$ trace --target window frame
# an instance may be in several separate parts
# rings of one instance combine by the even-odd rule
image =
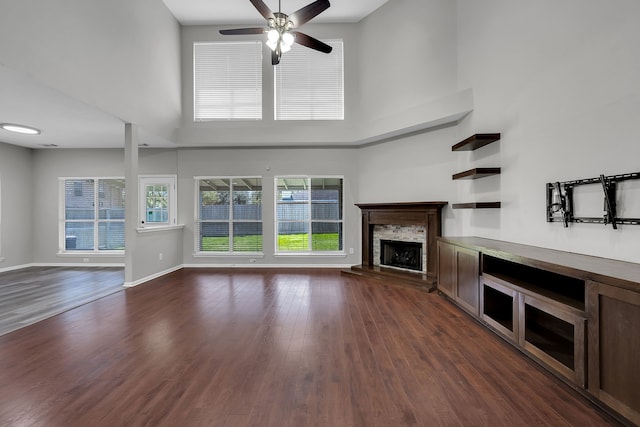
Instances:
[[[264,178],[261,176],[194,176],[194,256],[206,256],[210,257],[221,256],[245,256],[253,258],[264,256]],[[229,214],[227,220],[206,220],[204,221],[200,219],[200,180],[214,180],[212,179],[229,180]],[[244,179],[259,179],[261,191],[260,220],[238,220],[234,219],[233,205],[233,194],[234,180],[242,180]],[[201,250],[200,237],[202,222],[215,223],[228,223],[229,250],[225,251],[205,251]],[[261,230],[262,242],[260,251],[235,251],[233,239],[234,237],[234,224],[239,223],[261,223]]]
[[[138,175],[139,192],[138,203],[138,229],[159,229],[177,226],[177,175]],[[146,202],[147,204],[146,189],[147,185],[166,185],[168,189],[167,208],[167,221],[161,222],[148,222],[146,218],[147,210]]]
[[[273,78],[273,103],[274,107],[273,116],[274,121],[345,121],[345,75],[344,52],[344,41],[341,37],[321,40],[333,47],[333,51],[328,55],[307,48],[303,46],[294,46],[291,51],[284,55],[282,63],[274,67]],[[320,87],[318,82],[313,85],[305,85],[301,91],[300,88],[292,88],[284,89],[296,93],[303,93],[310,94],[304,109],[300,107],[300,103],[295,103],[293,107],[281,107],[283,104],[280,99],[279,91],[280,85],[279,71],[287,68],[292,61],[287,62],[287,54],[291,60],[292,53],[295,54],[299,53],[303,55],[306,65],[310,66],[308,71],[312,73],[318,68],[318,62],[323,60],[328,61],[332,60],[339,54],[340,76],[339,81],[335,82],[339,84],[340,100],[340,113],[333,117],[314,117],[312,110],[314,105],[321,104],[322,98],[312,95],[317,92],[322,94],[324,88]],[[285,108],[284,113],[292,109],[295,111],[309,110],[310,116],[298,117],[297,115],[293,116],[279,117],[282,113],[280,108]],[[308,78],[316,82],[322,81],[327,82],[326,75],[319,79],[314,73]],[[295,70],[295,75],[300,76],[300,70]],[[301,78],[297,78],[296,83],[300,84]],[[335,112],[333,108],[331,110],[332,114]],[[338,90],[336,85],[333,89]]]
[[[192,60],[193,82],[192,94],[193,94],[193,123],[212,122],[239,121],[259,121],[263,120],[264,114],[264,102],[263,53],[263,42],[259,40],[253,40],[243,41],[238,40],[234,41],[194,41],[192,47]],[[256,75],[254,77],[257,84],[256,91],[258,99],[256,115],[244,117],[233,117],[233,114],[228,114],[224,117],[204,116],[199,114],[198,89],[201,87],[198,78],[199,71],[198,60],[203,58],[197,56],[197,48],[200,46],[216,46],[220,46],[243,45],[256,47],[257,58],[251,58],[257,61]],[[227,109],[227,113],[233,110],[234,103],[229,104],[223,104]],[[231,87],[227,84],[229,91],[230,97],[233,98],[236,92],[231,91]],[[237,91],[247,87],[245,85],[233,88]],[[214,108],[215,104],[208,104],[208,108]],[[228,72],[225,76],[232,74]]]
[[[346,219],[345,198],[345,179],[344,175],[280,175],[274,177],[274,256],[345,256],[345,230]],[[282,251],[279,247],[279,234],[278,230],[280,222],[278,218],[278,179],[306,179],[309,186],[309,195],[307,201],[309,208],[309,215],[306,221],[308,225],[308,246],[306,251]],[[340,220],[329,220],[325,219],[319,220],[314,220],[312,210],[313,202],[311,188],[311,181],[314,179],[340,179],[342,188],[340,204],[341,204]],[[313,232],[313,222],[320,223],[335,223],[342,224],[339,245],[342,248],[334,251],[314,251],[312,246]]]
[[[90,255],[94,256],[115,255],[125,255],[126,242],[124,239],[126,232],[126,220],[123,214],[123,219],[100,219],[100,182],[108,180],[121,180],[125,186],[124,189],[126,192],[126,182],[125,177],[121,176],[103,177],[84,177],[59,177],[59,231],[58,254],[71,255]],[[93,220],[66,220],[66,181],[87,181],[92,180],[94,187],[94,200],[93,204],[94,216]],[[69,222],[93,222],[93,249],[73,250],[68,250],[66,246],[66,224]],[[123,249],[99,249],[100,223],[123,223]],[[123,210],[127,208],[123,204]],[[122,203],[126,203],[125,199]]]

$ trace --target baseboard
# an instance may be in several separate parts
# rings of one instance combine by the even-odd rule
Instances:
[[[23,265],[18,265],[6,267],[4,268],[0,268],[0,273],[7,272],[32,267],[35,265],[33,264],[21,264]]]
[[[261,268],[266,269],[274,268],[283,269],[339,269],[350,268],[353,264],[254,264],[256,263],[248,264],[244,263],[242,264],[184,264],[183,268],[234,268],[257,269]]]
[[[130,282],[124,282],[123,287],[128,288],[134,287],[141,284],[171,273],[178,270],[183,268],[182,264],[169,269],[156,273],[134,281]]]
[[[36,267],[99,267],[120,268],[124,268],[126,264],[122,263],[88,263],[83,262],[79,263],[34,263],[29,266]]]

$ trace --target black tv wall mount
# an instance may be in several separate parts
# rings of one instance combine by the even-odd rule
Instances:
[[[640,225],[640,218],[625,218],[617,217],[616,208],[616,199],[617,183],[623,181],[640,179],[640,172],[608,176],[600,175],[599,177],[562,182],[546,183],[547,217],[547,222],[563,222],[565,228],[569,226],[569,223],[588,223],[611,224],[613,229],[617,229],[617,225],[624,224]],[[574,187],[583,185],[597,184],[600,183],[602,187],[604,195],[604,215],[601,217],[579,217],[574,215]]]

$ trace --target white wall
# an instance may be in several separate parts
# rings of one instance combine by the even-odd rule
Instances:
[[[124,150],[118,149],[78,149],[76,150],[33,150],[33,168],[31,172],[33,176],[34,219],[33,223],[34,243],[32,250],[34,260],[38,263],[53,264],[60,264],[69,263],[73,264],[82,263],[84,258],[89,258],[90,263],[100,263],[113,264],[124,263],[124,257],[120,256],[107,257],[101,256],[88,257],[83,254],[76,255],[72,254],[58,255],[59,209],[60,204],[59,177],[124,177]]]
[[[472,164],[503,167],[503,175],[491,182],[477,182],[477,186],[460,186],[458,196],[460,200],[495,197],[502,201],[503,209],[481,212],[456,212],[456,217],[465,233],[601,256],[640,262],[640,226],[621,226],[616,232],[609,226],[590,224],[573,224],[565,230],[560,223],[545,223],[545,183],[640,171],[640,119],[640,51],[637,44],[640,39],[640,2],[629,0],[600,1],[594,0],[515,2],[504,0],[458,0],[459,88],[472,87],[474,91],[474,113],[459,126],[459,139],[477,132],[503,132],[501,143],[467,155],[458,156],[460,171]],[[626,208],[640,218],[640,182],[633,191],[623,192]],[[602,198],[598,195],[594,204],[595,211],[602,215]]]
[[[307,24],[302,31],[317,38],[342,38],[344,43],[345,121],[288,121],[284,124],[274,120],[273,99],[273,85],[274,77],[269,48],[263,45],[263,118],[259,121],[218,121],[193,123],[193,42],[230,41],[247,41],[256,40],[258,36],[224,36],[219,34],[219,29],[230,27],[204,26],[191,26],[182,28],[182,77],[183,109],[182,124],[178,133],[179,145],[188,147],[209,146],[270,146],[318,144],[325,145],[329,143],[338,145],[353,142],[356,137],[356,119],[353,114],[358,110],[360,103],[357,81],[360,75],[357,58],[357,52],[359,48],[358,37],[355,26],[348,24],[320,25]],[[306,49],[300,45],[293,48]],[[246,27],[238,24],[235,28]],[[287,60],[284,53],[282,61]]]
[[[360,120],[373,123],[385,121],[391,129],[395,122],[401,122],[406,111],[426,105],[433,101],[457,92],[456,77],[456,2],[449,0],[393,0],[386,3],[359,24],[361,43],[359,48],[360,74],[357,81],[361,95],[359,100]]]
[[[451,155],[451,141],[456,138],[457,130],[455,126],[449,126],[361,149],[357,151],[359,179],[358,203],[390,202],[451,201],[451,195],[457,190],[451,179],[451,172],[455,164]],[[442,209],[443,225],[443,233],[450,233],[458,227],[449,205]]]
[[[2,3],[3,9],[0,15],[0,57],[3,65],[31,76],[35,79],[71,97],[96,107],[127,122],[136,123],[147,131],[171,139],[179,122],[181,109],[179,26],[162,1],[153,0],[64,0],[50,1],[22,0]]]
[[[193,257],[194,243],[195,176],[261,176],[263,180],[263,239],[264,258],[257,258],[256,266],[285,265],[301,266],[312,265],[351,265],[360,263],[360,211],[354,206],[358,185],[356,151],[349,149],[180,149],[179,154],[179,222],[185,224],[184,237],[184,257],[186,265],[249,265],[249,257]],[[354,248],[354,254],[342,257],[328,256],[295,256],[275,257],[274,214],[274,176],[297,174],[310,175],[342,175],[345,179],[345,248]]]
[[[34,261],[32,249],[34,243],[33,222],[36,218],[33,214],[33,208],[34,198],[31,190],[33,181],[32,170],[32,150],[6,144],[0,142],[0,271],[14,267],[27,265]]]

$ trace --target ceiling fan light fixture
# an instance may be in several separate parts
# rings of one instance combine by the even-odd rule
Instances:
[[[278,11],[274,13],[264,2],[264,0],[249,0],[256,9],[267,21],[268,28],[248,28],[228,29],[218,30],[222,35],[250,35],[267,33],[266,45],[272,50],[272,65],[277,65],[280,60],[281,54],[289,51],[294,43],[296,43],[327,54],[331,52],[332,47],[306,34],[296,31],[290,34],[290,30],[297,28],[304,24],[331,6],[329,0],[316,0],[289,15],[281,12],[281,0],[278,1]]]
[[[280,36],[279,32],[275,29],[272,29],[268,31],[267,34],[268,41],[271,41],[276,44]]]
[[[291,47],[295,40],[294,36],[290,33],[286,32],[283,34],[282,35],[282,40],[283,44],[288,46]]]

